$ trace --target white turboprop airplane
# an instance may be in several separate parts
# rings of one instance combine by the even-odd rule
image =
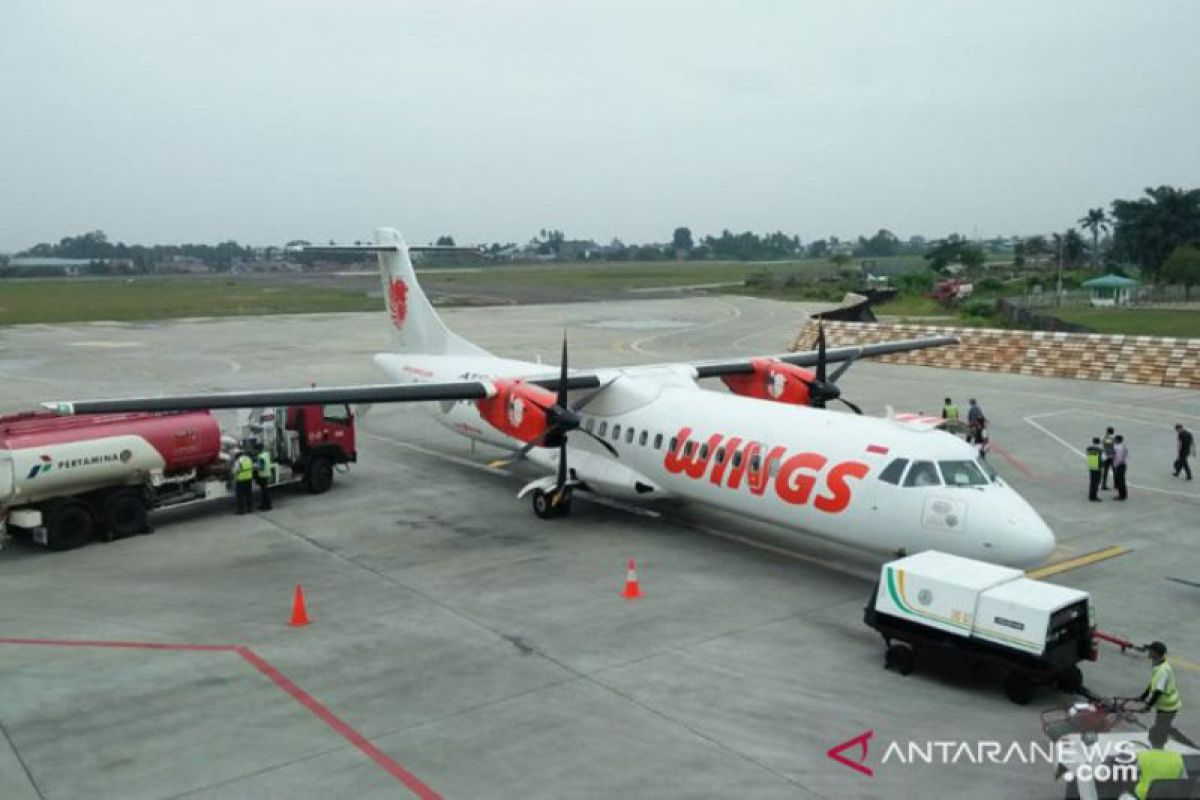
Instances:
[[[949,344],[956,340],[936,338],[826,350],[822,329],[817,351],[720,362],[666,364],[568,371],[566,339],[560,368],[496,357],[447,329],[420,288],[410,260],[410,249],[394,229],[379,229],[375,245],[311,248],[320,252],[376,252],[397,351],[375,355],[375,363],[396,383],[379,385],[50,403],[46,407],[65,413],[265,407],[312,403],[424,402],[439,422],[462,436],[511,450],[552,473],[523,487],[518,496],[531,495],[534,512],[543,519],[567,515],[575,490],[639,502],[670,498],[706,504],[798,532],[885,554],[939,550],[967,557],[1022,567],[1043,563],[1055,545],[1054,535],[1035,510],[962,440],[937,428],[941,421],[910,414],[876,418],[825,411],[826,401],[840,399],[836,381],[857,358]],[[697,380],[719,377],[732,393],[703,390]],[[828,363],[841,365],[827,377]]]

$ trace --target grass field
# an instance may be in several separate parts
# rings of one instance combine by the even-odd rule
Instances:
[[[1175,310],[1119,309],[1065,309],[1054,312],[1053,316],[1069,322],[1083,325],[1099,333],[1200,338],[1200,311]]]
[[[383,306],[379,297],[372,298],[362,291],[220,279],[170,278],[102,279],[96,280],[77,278],[52,280],[0,280],[0,324],[53,323],[95,320],[133,321],[199,316],[221,316],[378,310]]]
[[[821,260],[754,262],[709,261],[673,262],[587,263],[493,266],[461,274],[448,272],[432,275],[422,283],[444,289],[457,283],[485,289],[489,287],[544,286],[563,288],[594,288],[600,290],[615,290],[729,283],[742,283],[750,274],[766,272],[783,277],[798,274],[814,277],[823,273],[832,273],[837,271],[829,262]]]
[[[192,316],[218,316],[349,311],[375,311],[382,308],[377,279],[343,280],[328,274],[296,275],[104,278],[28,279],[0,279],[0,325],[105,320],[123,321],[165,319]],[[791,276],[813,277],[837,271],[831,263],[821,260],[768,262],[660,262],[547,264],[456,268],[435,267],[421,278],[423,286],[440,294],[489,297],[505,302],[538,300],[538,290],[551,289],[590,291],[610,294],[632,289],[722,284],[726,290],[737,290],[751,274],[767,272],[781,283]]]

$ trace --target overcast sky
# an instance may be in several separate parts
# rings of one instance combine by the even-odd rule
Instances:
[[[561,228],[569,238],[668,240],[674,227],[687,224],[698,236],[727,228],[796,232],[804,241],[890,229],[902,236],[1044,232],[1073,223],[1085,210],[1160,184],[1200,186],[1200,2],[1035,2],[887,1],[782,2],[494,2],[98,1],[2,0],[0,4],[0,250],[13,250],[97,228],[124,242],[238,241],[268,245],[294,238],[353,240],[381,225],[398,227],[415,243],[449,232],[461,242],[525,241],[542,228]]]

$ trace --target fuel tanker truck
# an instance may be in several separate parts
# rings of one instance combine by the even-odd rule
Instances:
[[[354,415],[347,405],[308,405],[254,410],[234,437],[223,432],[217,419],[208,411],[157,413],[125,413],[61,416],[49,410],[0,416],[0,543],[7,535],[24,536],[52,550],[73,549],[96,537],[105,541],[150,531],[149,511],[232,496],[230,474],[233,458],[240,449],[262,447],[274,457],[271,485],[301,484],[311,493],[326,492],[332,484],[335,467],[356,461]]]

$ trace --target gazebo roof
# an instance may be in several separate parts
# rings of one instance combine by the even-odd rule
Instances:
[[[1139,285],[1138,281],[1125,277],[1113,274],[1108,274],[1101,277],[1089,280],[1081,285],[1086,288],[1125,288]]]

